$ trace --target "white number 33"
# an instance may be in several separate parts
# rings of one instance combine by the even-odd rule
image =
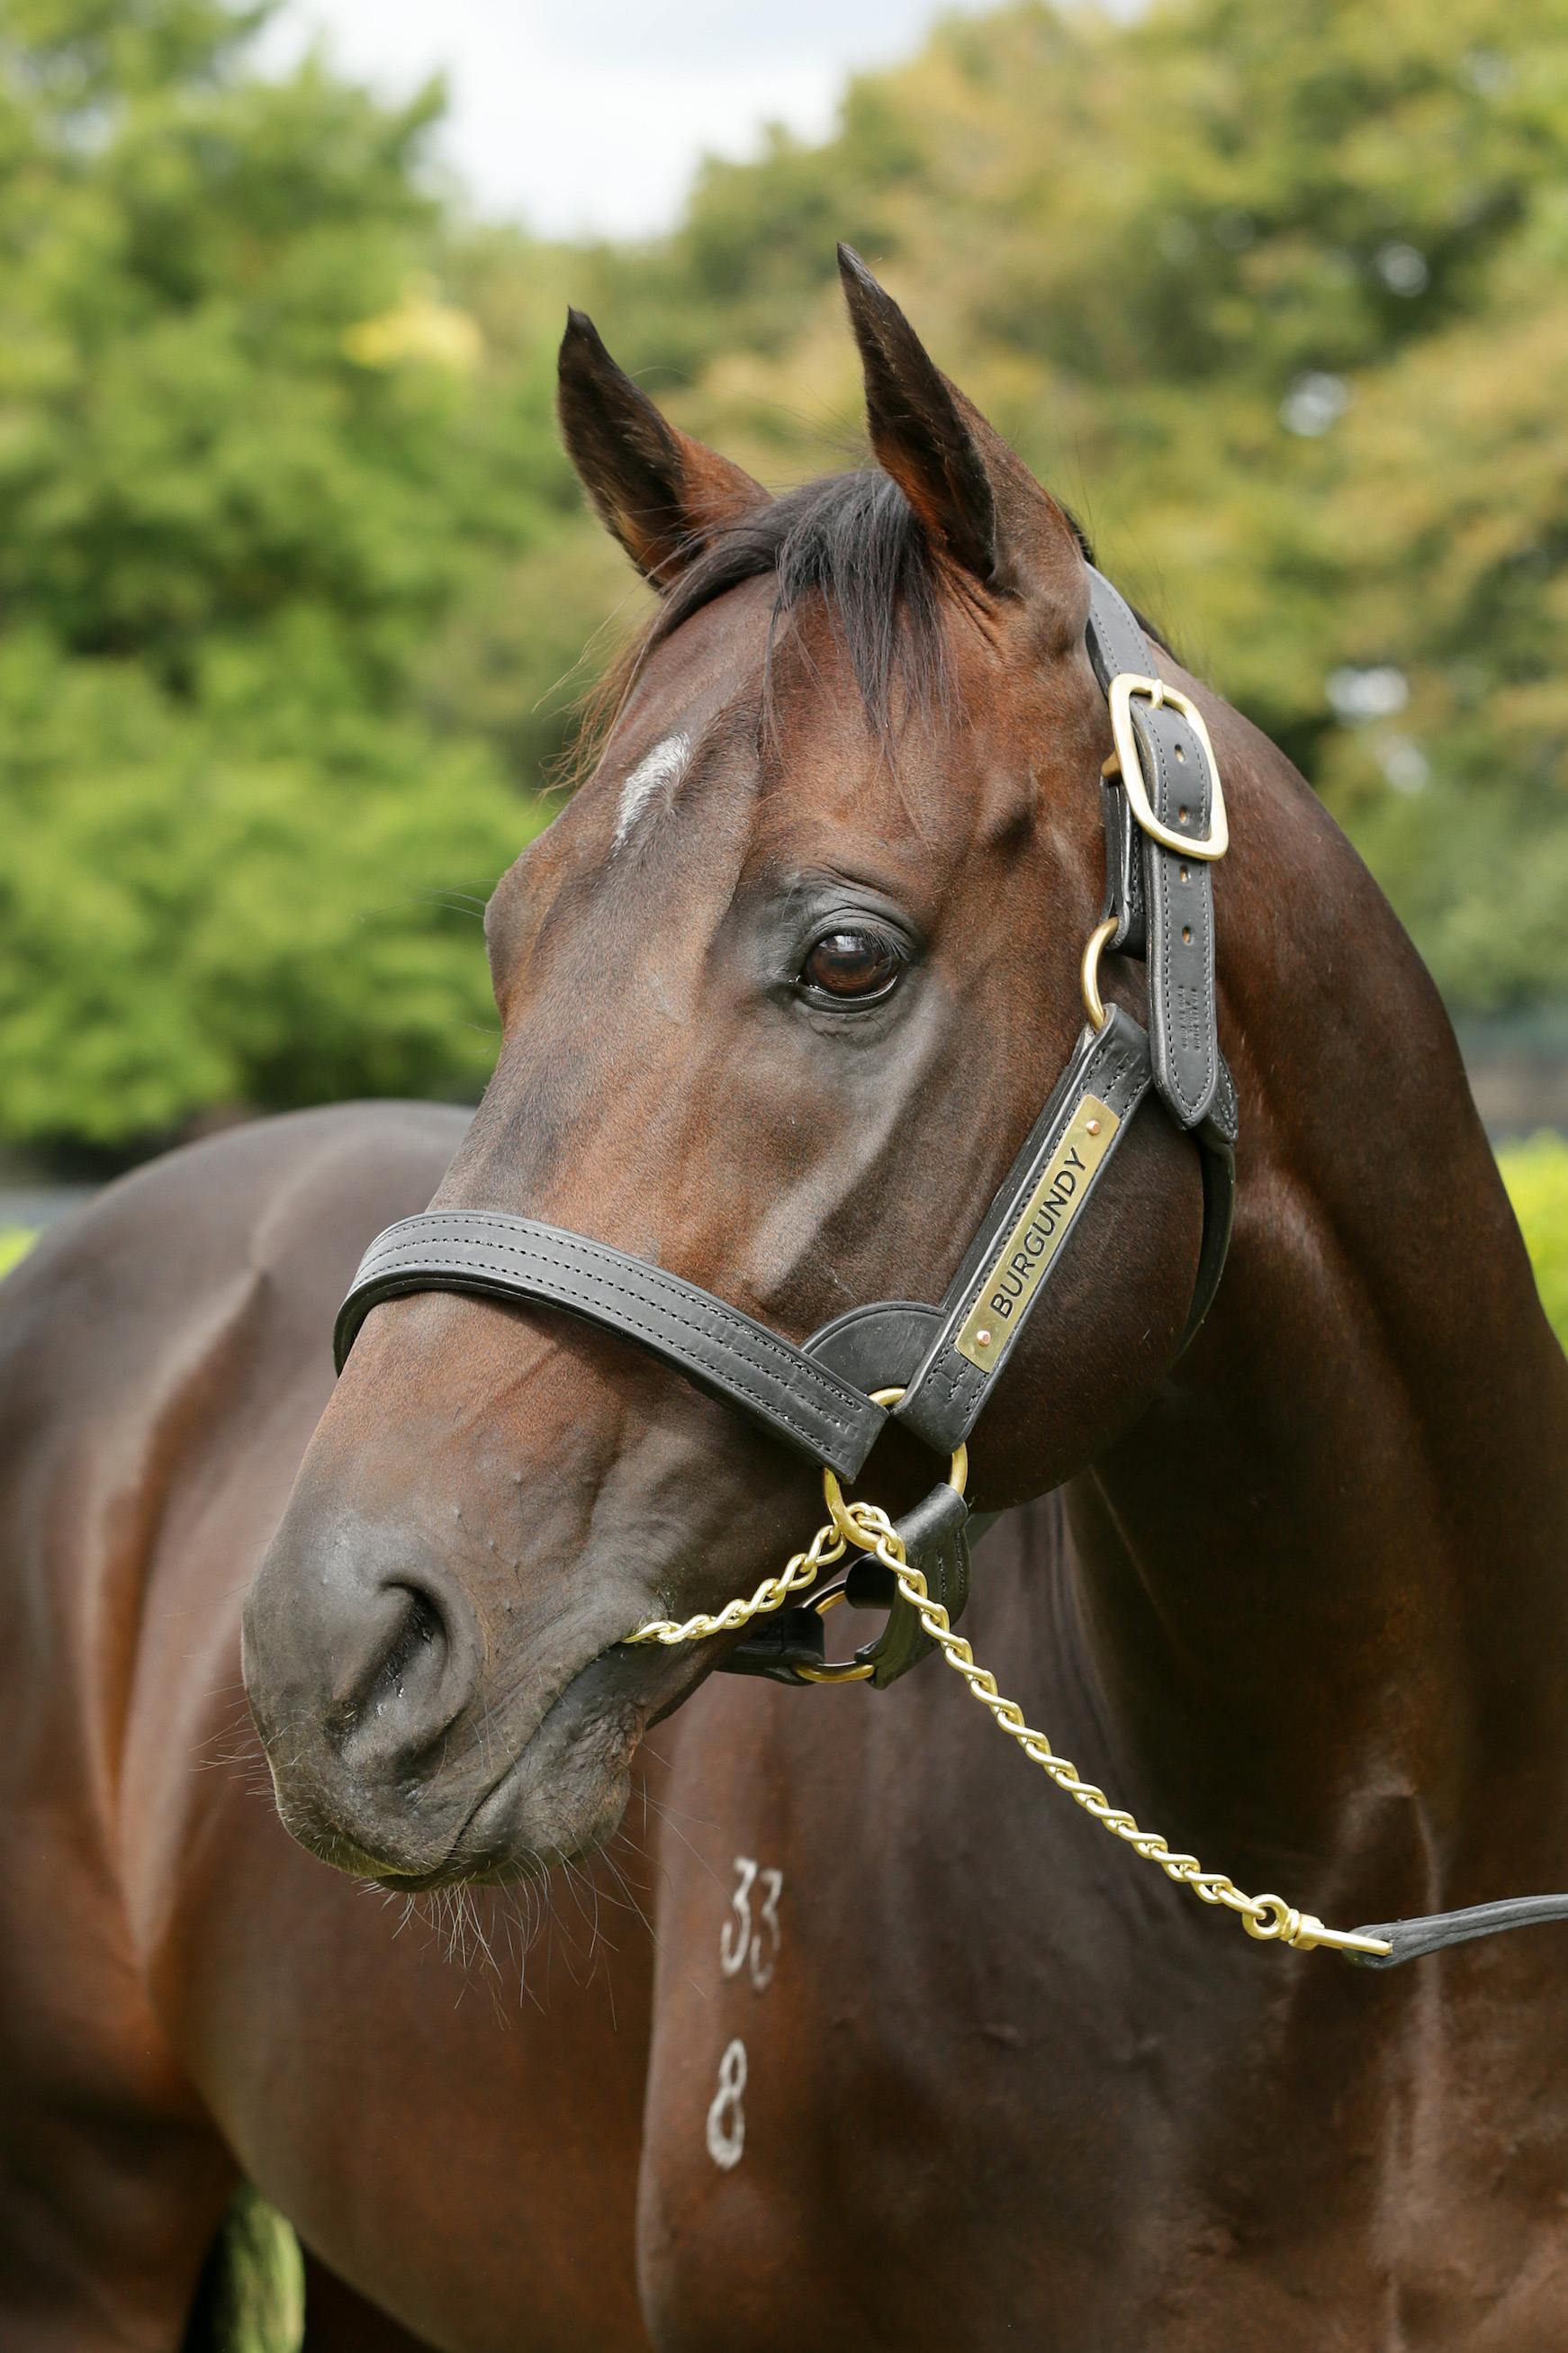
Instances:
[[[773,1869],[760,1869],[755,1860],[737,1855],[733,1864],[738,1882],[731,1900],[731,1916],[724,1921],[721,1939],[721,1967],[725,1977],[736,1977],[749,1962],[752,1982],[758,1991],[764,1989],[773,1979],[781,1941],[778,1907],[784,1883],[784,1873]],[[752,1894],[760,1877],[764,1894],[753,1926]]]

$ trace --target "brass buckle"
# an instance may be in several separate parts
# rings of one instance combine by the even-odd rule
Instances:
[[[1167,850],[1205,862],[1220,860],[1228,849],[1228,821],[1217,765],[1203,717],[1190,697],[1159,679],[1121,672],[1111,681],[1109,697],[1116,754],[1102,765],[1102,776],[1120,776],[1131,811],[1142,829]],[[1152,708],[1167,705],[1180,712],[1195,734],[1208,765],[1214,792],[1209,836],[1203,841],[1168,827],[1156,818],[1149,800],[1130,713],[1132,696],[1147,697]]]

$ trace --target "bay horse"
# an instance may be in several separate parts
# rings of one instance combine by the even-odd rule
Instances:
[[[616,1927],[616,1877],[563,1889],[521,2000],[447,1960],[445,1942],[311,1859],[279,1826],[239,1684],[240,1605],[332,1385],[331,1309],[376,1221],[423,1206],[455,1153],[468,1115],[435,1106],[363,1105],[265,1121],[150,1164],[46,1236],[0,1291],[0,1458],[5,1699],[0,1741],[0,2336],[5,2353],[171,2353],[181,2345],[204,2257],[242,2168],[296,2221],[307,2246],[309,2353],[406,2353],[409,2347],[642,2346],[632,2245],[652,1953]],[[594,1904],[616,1953],[591,1951]]]
[[[663,421],[576,318],[562,348],[562,426],[595,504],[661,596],[593,778],[500,885],[486,921],[504,1039],[478,1117],[370,1109],[282,1121],[140,1176],[6,1287],[8,1368],[7,2065],[28,2104],[8,2115],[0,2295],[18,2344],[163,2344],[238,2158],[340,2273],[439,2345],[1557,2345],[1567,2173],[1559,1929],[1460,1947],[1384,1976],[1248,1941],[1061,1802],[933,1662],[885,1695],[712,1677],[735,1637],[657,1649],[627,1641],[650,1618],[720,1609],[805,1543],[822,1510],[809,1466],[667,1366],[552,1311],[430,1292],[376,1306],[332,1390],[325,1326],[370,1235],[422,1205],[542,1217],[678,1272],[796,1342],[858,1301],[938,1299],[1074,1041],[1080,952],[1101,911],[1107,709],[1084,649],[1090,573],[1079,533],[846,257],[878,471],[777,499]],[[1006,1515],[978,1548],[965,1632],[1083,1770],[1180,1844],[1331,1919],[1380,1919],[1562,1883],[1568,1387],[1436,991],[1359,860],[1282,754],[1161,650],[1159,674],[1201,708],[1224,775],[1232,846],[1214,881],[1220,1036],[1241,1109],[1230,1263],[1201,1332],[1182,1350],[1205,1215],[1193,1142],[1153,1103],[1131,1120],[971,1440],[972,1499]],[[653,1939],[621,1955],[616,2023],[574,1994],[501,2039],[344,1874],[403,1894],[571,1873],[616,1834],[656,1723]],[[244,1610],[244,1680],[292,1848],[240,1774],[189,1769],[224,1719],[248,1563],[277,1525]],[[930,1485],[930,1456],[889,1426],[865,1483],[893,1512]],[[1142,1013],[1142,968],[1109,956],[1106,997]]]

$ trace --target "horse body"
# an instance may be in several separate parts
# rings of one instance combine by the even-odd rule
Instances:
[[[1047,1793],[1019,1790],[1020,1765],[953,1682],[923,1675],[908,1696],[827,1728],[820,1703],[725,1688],[700,1695],[675,1756],[670,1804],[717,1826],[700,1862],[668,1850],[639,2219],[639,2263],[655,2343],[706,2349],[732,2331],[783,2349],[809,2311],[814,2344],[999,2346],[1016,2334],[1054,2348],[1458,2344],[1542,2348],[1560,2342],[1563,2279],[1559,2093],[1563,2019],[1548,1952],[1500,1985],[1495,1958],[1441,1993],[1292,1957],[1275,1971],[1225,1923],[1184,1905]],[[972,1641],[1061,1747],[1135,1806],[1141,1792],[1131,1743],[1106,1708],[1080,1615],[1080,1567],[1039,1521],[1044,1504],[1000,1527],[978,1552]],[[720,1853],[767,1862],[784,1873],[778,1967],[764,1991],[723,1972],[721,1940],[739,1873],[718,1882]],[[703,2128],[732,2039],[747,2051],[744,2151],[731,2176],[711,2162]],[[1524,2062],[1517,2022],[1527,2003],[1533,2047]]]
[[[572,1905],[533,1957],[534,1998],[499,2018],[480,1975],[449,1964],[437,1936],[308,1858],[279,1825],[239,1689],[239,1607],[332,1382],[326,1328],[348,1272],[377,1224],[425,1203],[462,1136],[462,1115],[393,1105],[273,1121],[175,1156],[120,1185],[43,1243],[8,1282],[1,1322],[5,1543],[0,1972],[0,2333],[8,2349],[176,2347],[202,2257],[242,2166],[295,2220],[311,2249],[437,2346],[640,2345],[631,2243],[650,1969],[646,1939],[609,1931],[621,1951],[589,1960],[593,1927]],[[375,2342],[374,2316],[359,2309],[346,2343]]]

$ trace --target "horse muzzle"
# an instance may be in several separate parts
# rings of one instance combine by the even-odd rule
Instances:
[[[508,1662],[504,1683],[458,1578],[431,1557],[388,1554],[371,1527],[342,1528],[301,1545],[287,1521],[263,1559],[244,1612],[242,1661],[247,1694],[268,1761],[280,1817],[292,1836],[332,1866],[400,1888],[517,1879],[584,1854],[614,1832],[629,1797],[631,1761],[650,1716],[675,1704],[703,1663],[690,1657],[661,1661],[618,1645],[626,1614],[552,1632],[548,1649]]]

